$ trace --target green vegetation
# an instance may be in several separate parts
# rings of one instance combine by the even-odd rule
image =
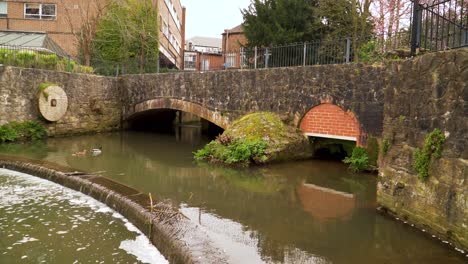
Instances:
[[[38,87],[39,92],[43,94],[46,99],[48,99],[48,93],[44,90],[51,86],[57,86],[56,84],[47,82],[45,83],[41,83]]]
[[[246,115],[233,122],[227,130],[220,136],[202,149],[194,153],[196,159],[217,162],[222,162],[226,164],[235,165],[263,164],[277,161],[302,159],[311,157],[311,150],[307,140],[299,129],[284,124],[281,119],[277,114],[265,112],[259,112]]]
[[[382,143],[381,152],[382,150],[383,155],[386,155],[388,152],[391,146],[390,140],[388,138],[384,138],[383,142]]]
[[[248,165],[253,162],[258,161],[262,161],[266,159],[265,152],[267,145],[266,141],[260,140],[239,139],[229,140],[229,143],[222,141],[222,136],[216,140],[209,143],[202,149],[194,152],[195,158],[198,160],[216,160],[221,161],[227,164],[238,165]]]
[[[359,61],[362,62],[369,63],[373,63],[380,62],[384,60],[383,55],[379,49],[378,45],[377,45],[376,41],[372,40],[366,43],[360,47],[358,51],[359,57]]]
[[[35,121],[27,121],[23,122],[13,122],[0,126],[0,143],[19,141],[32,140],[37,140],[45,138],[47,136],[47,132],[45,128],[39,123]]]
[[[149,72],[154,72],[158,66],[159,46],[159,30],[158,21],[159,15],[156,7],[151,0],[144,0],[140,1],[132,0],[126,0],[122,1],[114,1],[107,9],[106,13],[98,23],[95,37],[92,46],[92,55],[91,64],[102,71],[112,73],[115,65],[124,65],[124,73]]]
[[[0,48],[0,64],[19,67],[30,68],[36,68],[50,70],[65,71],[69,71],[76,73],[92,73],[94,68],[75,64],[75,61],[70,61],[70,68],[68,64],[68,59],[64,58],[61,58],[55,54],[44,54],[33,51],[18,51],[4,48]]]
[[[250,46],[263,46],[285,44],[316,40],[323,40],[350,37],[357,39],[357,36],[366,36],[371,33],[372,25],[369,21],[371,16],[369,9],[369,0],[354,2],[354,7],[352,1],[344,0],[271,0],[266,1],[252,0],[249,7],[241,11],[244,19],[244,30]]]
[[[438,129],[434,129],[432,132],[426,135],[424,145],[422,149],[416,148],[414,155],[414,162],[413,166],[422,180],[428,179],[429,174],[429,167],[433,159],[437,159],[441,157],[442,149],[446,138],[442,131]]]
[[[351,156],[344,159],[343,162],[347,164],[349,164],[349,168],[353,171],[355,172],[368,170],[370,168],[369,157],[367,152],[365,148],[359,147],[355,147]]]

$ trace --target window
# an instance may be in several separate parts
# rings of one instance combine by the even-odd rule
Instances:
[[[165,22],[164,21],[163,28],[163,33],[168,39],[169,37],[169,28],[167,23]]]
[[[56,5],[54,4],[45,4],[29,3],[25,3],[24,12],[25,19],[26,18],[35,19],[52,20],[56,19]]]
[[[185,55],[185,65],[184,69],[187,70],[196,70],[197,55],[193,53],[188,54],[187,52]]]
[[[0,1],[0,18],[5,17],[7,17],[8,12],[7,11],[7,2]]]

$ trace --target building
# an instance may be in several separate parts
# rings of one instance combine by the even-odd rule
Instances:
[[[242,68],[241,64],[245,64],[244,57],[242,49],[249,43],[245,35],[241,24],[231,29],[226,29],[222,35],[222,41],[223,53],[225,54],[224,59],[224,63],[226,68]]]
[[[31,32],[44,32],[66,52],[72,56],[76,56],[78,52],[76,40],[74,34],[84,23],[86,18],[93,17],[98,17],[100,13],[105,13],[106,0],[8,0],[4,1],[0,0],[0,31]],[[183,55],[184,49],[182,43],[185,43],[185,8],[181,5],[180,0],[152,0],[157,7],[159,13],[160,31],[159,37],[160,43],[161,66],[166,67],[174,67],[181,68],[183,63]]]
[[[245,47],[248,43],[248,41],[245,35],[241,24],[231,29],[226,29],[222,35],[222,43],[223,51],[226,52],[236,52],[240,51],[241,47]]]
[[[200,37],[194,37],[186,41],[185,49],[184,64],[184,70],[191,71],[201,71],[216,70],[220,70],[224,69],[224,61],[222,51],[222,39],[218,38]]]

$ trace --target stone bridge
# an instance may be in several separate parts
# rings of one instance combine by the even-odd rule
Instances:
[[[127,120],[146,111],[160,109],[173,109],[195,114],[223,128],[229,126],[230,122],[245,114],[258,111],[267,111],[279,113],[288,122],[299,127],[309,136],[333,138],[356,141],[360,144],[365,144],[367,135],[379,136],[383,130],[384,86],[383,67],[354,64],[352,65],[337,65],[257,70],[246,70],[194,73],[153,74],[124,76],[120,80],[120,87],[123,93],[123,120]]]

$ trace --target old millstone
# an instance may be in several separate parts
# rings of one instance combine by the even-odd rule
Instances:
[[[46,88],[40,93],[39,98],[39,108],[40,112],[45,119],[52,122],[55,122],[61,119],[65,114],[67,110],[68,106],[68,100],[67,96],[65,92],[62,88],[58,86],[53,85]]]

